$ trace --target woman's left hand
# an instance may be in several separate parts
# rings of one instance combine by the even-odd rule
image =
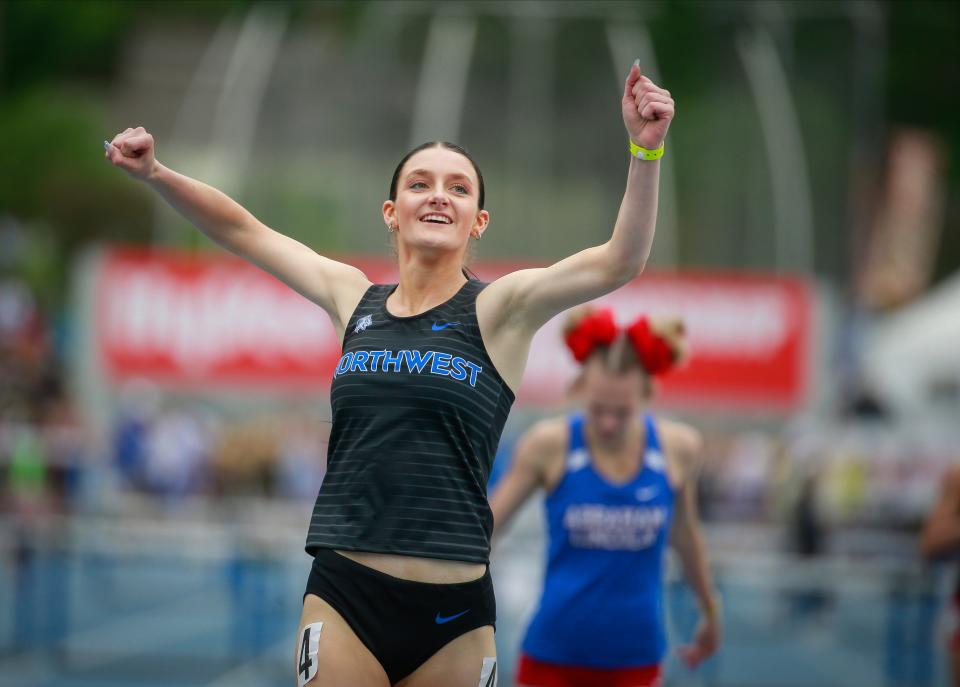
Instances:
[[[680,656],[689,669],[693,669],[716,652],[719,646],[721,634],[719,618],[713,615],[703,617],[698,625],[691,643],[677,649]]]
[[[632,141],[643,148],[656,149],[664,140],[674,115],[674,102],[669,91],[659,87],[641,73],[639,66],[634,62],[626,79],[622,103],[622,113],[625,126]]]

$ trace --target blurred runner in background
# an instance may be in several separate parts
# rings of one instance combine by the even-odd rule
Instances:
[[[653,377],[670,369],[685,356],[684,330],[681,321],[650,321],[642,317],[625,329],[617,328],[611,310],[582,309],[569,318],[564,339],[582,368],[574,387],[583,398],[585,411],[537,423],[519,440],[512,463],[490,499],[498,532],[537,488],[545,490],[549,542],[547,566],[540,604],[523,642],[516,683],[528,687],[658,687],[666,643],[662,601],[663,559],[668,533],[703,612],[692,643],[679,649],[684,661],[693,668],[716,651],[720,641],[719,605],[710,574],[696,507],[696,480],[701,464],[701,436],[692,426],[652,416],[645,408],[652,394]]]

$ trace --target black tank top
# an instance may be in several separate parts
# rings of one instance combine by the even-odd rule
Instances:
[[[486,284],[471,279],[449,301],[413,317],[395,317],[386,310],[386,300],[397,285],[373,285],[368,289],[346,326],[343,349],[331,387],[332,427],[329,441],[327,471],[316,501],[306,543],[308,553],[329,548],[487,563],[489,557],[492,516],[487,500],[486,487],[497,445],[514,396],[493,366],[482,341],[476,316],[476,297]]]

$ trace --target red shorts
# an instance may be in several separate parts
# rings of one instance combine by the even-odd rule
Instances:
[[[516,680],[518,686],[529,687],[661,687],[661,670],[659,665],[646,666],[637,668],[609,669],[586,668],[562,665],[540,661],[524,654],[520,657]]]

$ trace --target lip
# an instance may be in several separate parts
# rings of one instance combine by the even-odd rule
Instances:
[[[441,216],[447,219],[451,225],[454,224],[453,218],[447,214],[442,212],[431,211],[421,215],[418,219],[418,221],[425,222],[424,218],[431,215]]]

